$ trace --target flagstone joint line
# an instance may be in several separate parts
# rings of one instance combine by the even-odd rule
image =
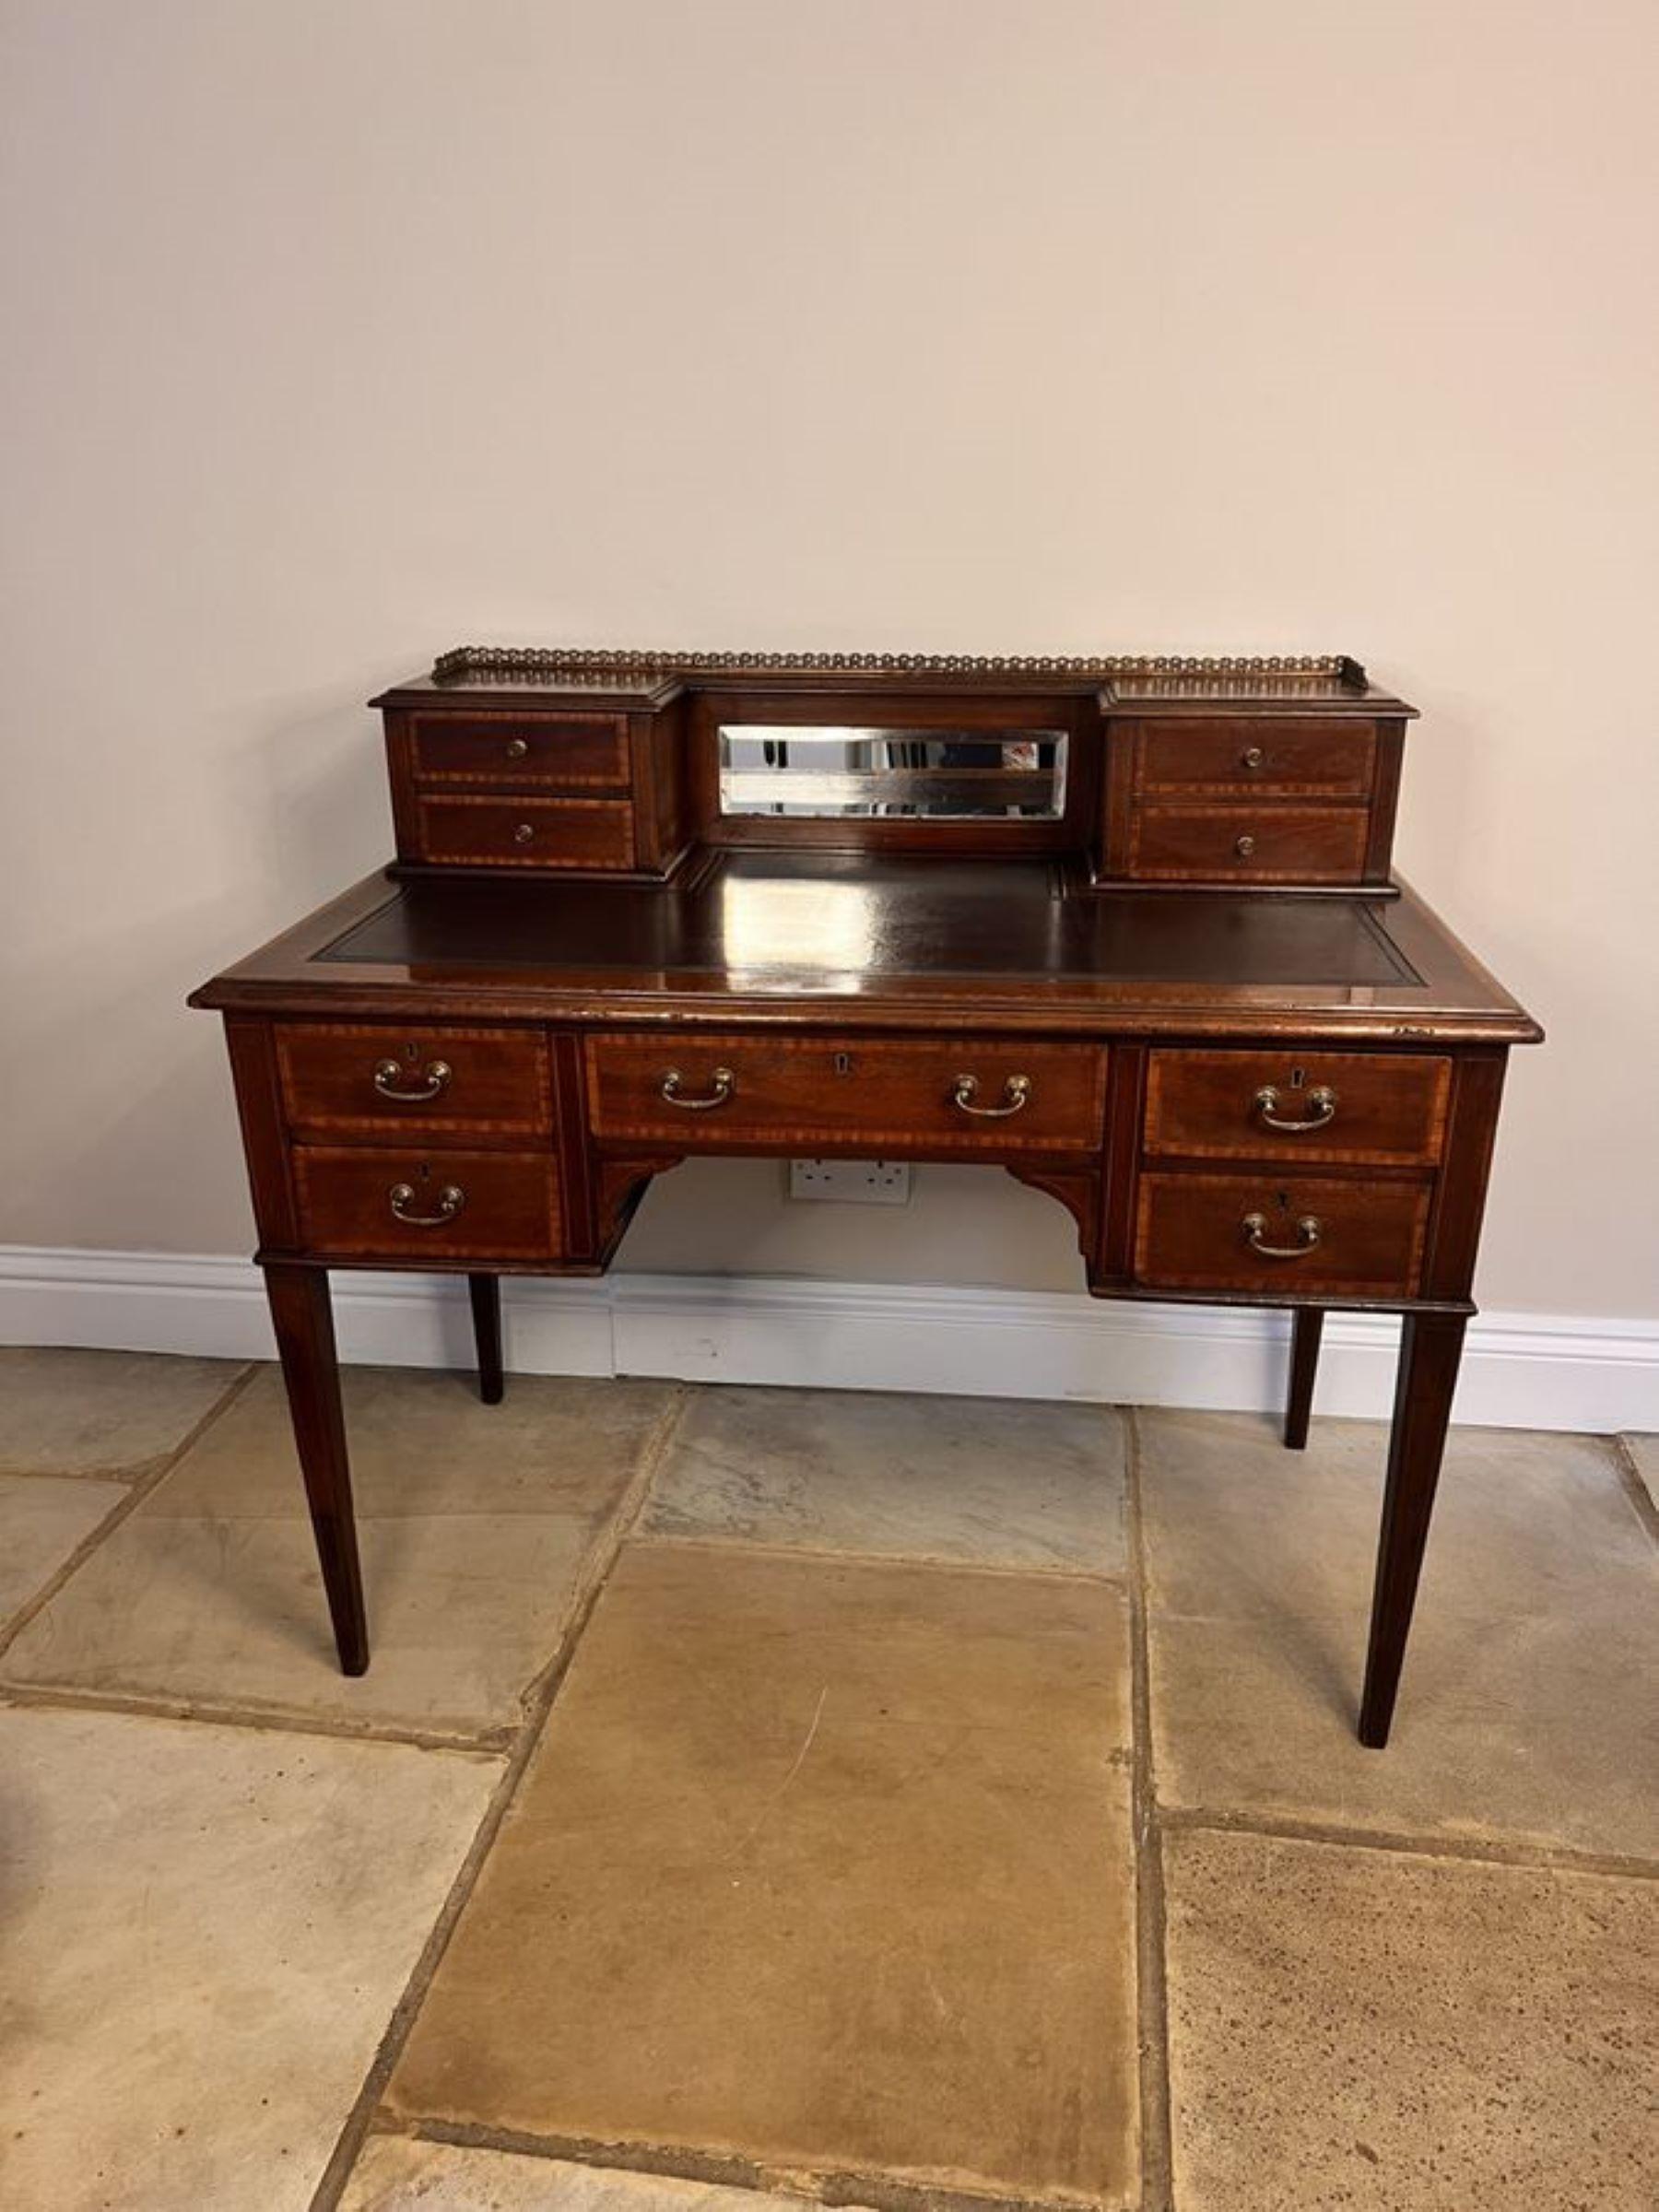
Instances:
[[[252,1382],[260,1369],[250,1363],[230,1380],[217,1399],[171,1449],[162,1454],[147,1470],[127,1479],[109,1473],[102,1478],[121,1483],[124,1494],[44,1583],[17,1611],[0,1622],[0,1658],[110,1535],[129,1519]]]
[[[933,1571],[993,1578],[1032,1580],[1123,1589],[1128,1580],[1126,1570],[1094,1569],[1045,1563],[1014,1563],[947,1557],[944,1554],[898,1551],[879,1553],[820,1544],[794,1545],[758,1536],[741,1536],[720,1533],[692,1535],[647,1529],[627,1539],[633,1549],[661,1548],[694,1552],[732,1551],[802,1562],[873,1569],[890,1568],[907,1572]]]
[[[1252,1835],[1269,1840],[1304,1842],[1442,1861],[1641,1880],[1659,1880],[1659,1859],[1630,1854],[1594,1853],[1570,1846],[1536,1845],[1502,1840],[1349,1827],[1335,1823],[1199,1807],[1162,1807],[1158,1813],[1159,1825],[1165,1835],[1192,1831]]]
[[[1659,1505],[1633,1454],[1629,1439],[1623,1433],[1608,1438],[1618,1477],[1644,1529],[1655,1542],[1659,1544]]]
[[[1151,1715],[1150,1648],[1140,1438],[1135,1410],[1122,1408],[1125,1444],[1125,1501],[1130,1626],[1132,1776],[1135,1856],[1142,2212],[1171,2212],[1173,2159],[1166,1971],[1166,1912]]]
[[[682,1384],[673,1392],[641,1453],[638,1465],[607,1524],[595,1537],[572,1593],[553,1655],[524,1694],[522,1717],[505,1768],[389,2021],[310,2202],[309,2212],[335,2212],[381,2106],[381,2100],[459,1922],[500,1832],[624,1542],[649,1497],[658,1466],[681,1420],[689,1393]]]
[[[818,2168],[684,2146],[575,2136],[549,2136],[422,2115],[383,2130],[449,2147],[566,2161],[617,2171],[656,2175],[760,2193],[790,2195],[831,2207],[870,2207],[872,2212],[1146,2212],[1127,2201],[1064,2192],[1045,2196],[1030,2196],[869,2170]]]
[[[500,1758],[509,1751],[521,1723],[495,1724],[474,1732],[420,1728],[384,1721],[335,1716],[290,1708],[186,1698],[33,1681],[0,1680],[0,1708],[100,1712],[316,1737],[349,1743],[386,1744],[418,1750]]]

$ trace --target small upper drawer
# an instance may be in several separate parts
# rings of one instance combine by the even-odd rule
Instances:
[[[666,1140],[678,1149],[808,1148],[853,1143],[893,1150],[1093,1149],[1102,1143],[1106,1053],[1091,1045],[1004,1040],[809,1039],[678,1033],[613,1033],[590,1037],[586,1047],[592,1128],[600,1138]]]
[[[1432,1166],[1440,1159],[1446,1124],[1452,1063],[1445,1057],[1322,1052],[1292,1047],[1272,1051],[1154,1049],[1149,1056],[1143,1146],[1148,1156],[1293,1158],[1304,1161]]]
[[[540,1031],[481,1028],[396,1028],[382,1024],[294,1023],[276,1026],[276,1043],[286,1118],[293,1130],[320,1131],[432,1129],[513,1135],[545,1134],[552,1127],[551,1089],[547,1044]]]
[[[1370,795],[1375,773],[1376,740],[1372,724],[1328,718],[1241,718],[1236,721],[1199,720],[1161,722],[1139,727],[1136,737],[1136,787],[1148,792],[1188,794],[1250,790],[1265,793],[1364,799]]]
[[[626,720],[613,716],[542,716],[502,712],[412,717],[413,773],[423,782],[511,786],[543,786],[565,789],[627,789],[630,778]]]
[[[1130,820],[1129,875],[1135,879],[1203,882],[1358,883],[1361,878],[1370,829],[1370,813],[1362,806],[1315,807],[1294,804],[1251,804],[1242,800],[1231,804],[1136,806]]]
[[[439,864],[594,870],[629,870],[634,864],[633,813],[629,801],[454,796],[433,797],[423,791],[418,802],[419,857]]]
[[[300,1145],[293,1148],[292,1160],[301,1244],[319,1256],[385,1258],[434,1265],[480,1257],[499,1262],[543,1262],[561,1256],[560,1216],[555,1163],[550,1151],[537,1153]]]
[[[1257,1292],[1270,1297],[1308,1291],[1381,1298],[1410,1298],[1418,1287],[1432,1189],[1429,1180],[1371,1180],[1352,1176],[1287,1176],[1269,1171],[1256,1173],[1145,1173],[1139,1185],[1134,1271],[1136,1282],[1153,1288]]]

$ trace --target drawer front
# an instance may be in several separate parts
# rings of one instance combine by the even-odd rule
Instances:
[[[1194,794],[1208,791],[1313,795],[1362,800],[1370,796],[1375,772],[1376,737],[1371,724],[1330,719],[1253,719],[1234,721],[1195,720],[1142,726],[1137,735],[1136,786],[1148,792]]]
[[[434,863],[623,871],[633,865],[634,847],[630,803],[577,799],[436,797],[421,793],[418,804],[421,857]]]
[[[550,1153],[376,1147],[301,1147],[291,1154],[300,1234],[304,1248],[322,1256],[396,1258],[422,1266],[465,1259],[527,1261],[557,1259],[560,1253],[560,1220],[555,1166]]]
[[[888,1150],[1095,1150],[1102,1143],[1106,1053],[1091,1045],[977,1040],[818,1040],[688,1035],[683,1032],[591,1036],[586,1048],[592,1127],[600,1138],[665,1140],[684,1150],[794,1148],[853,1144]]]
[[[1262,1159],[1283,1155],[1288,1165],[1310,1162],[1432,1166],[1439,1162],[1445,1131],[1453,1063],[1444,1057],[1331,1053],[1288,1048],[1268,1052],[1155,1050],[1149,1055],[1143,1147],[1147,1155]]]
[[[387,1131],[403,1137],[429,1130],[535,1135],[549,1132],[553,1122],[547,1046],[540,1031],[318,1023],[282,1025],[275,1032],[286,1120],[293,1131]]]
[[[1361,877],[1369,832],[1370,813],[1363,807],[1312,807],[1285,804],[1252,806],[1243,802],[1212,806],[1139,806],[1131,818],[1130,875],[1142,880],[1330,883],[1358,882]]]
[[[1140,1182],[1134,1270],[1137,1283],[1148,1288],[1250,1291],[1271,1297],[1318,1291],[1356,1296],[1410,1297],[1418,1286],[1432,1187],[1426,1182],[1310,1176],[1278,1177],[1268,1171],[1254,1174],[1144,1173]]]
[[[412,717],[413,771],[421,782],[459,784],[626,790],[630,779],[626,720],[613,716],[548,717],[507,712]]]

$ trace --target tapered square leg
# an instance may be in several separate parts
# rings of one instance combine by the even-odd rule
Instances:
[[[479,1396],[485,1404],[500,1404],[504,1395],[504,1377],[502,1362],[500,1277],[491,1274],[470,1274],[468,1279],[476,1343]]]
[[[1443,1453],[1466,1323],[1462,1314],[1421,1313],[1405,1317],[1374,1588],[1370,1642],[1359,1730],[1360,1742],[1379,1749],[1387,1743]]]
[[[349,1677],[364,1674],[370,1659],[328,1277],[324,1268],[268,1262],[263,1269],[341,1669]]]
[[[1325,1311],[1312,1307],[1295,1308],[1283,1441],[1288,1448],[1300,1450],[1306,1447]]]

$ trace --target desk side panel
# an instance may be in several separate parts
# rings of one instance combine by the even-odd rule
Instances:
[[[1421,1292],[1428,1299],[1459,1300],[1471,1297],[1508,1056],[1507,1049],[1467,1050],[1456,1055],[1448,1127],[1423,1271]]]
[[[225,1018],[225,1030],[260,1248],[289,1253],[299,1247],[298,1218],[284,1120],[280,1075],[273,1023],[230,1013]]]

